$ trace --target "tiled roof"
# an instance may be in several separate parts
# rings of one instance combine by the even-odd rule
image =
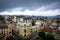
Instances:
[[[26,25],[27,26],[31,25],[31,22],[18,22],[17,25],[22,26]]]
[[[32,28],[36,28],[40,26],[32,26]]]
[[[44,30],[47,32],[52,32],[53,29],[50,27],[44,27]]]

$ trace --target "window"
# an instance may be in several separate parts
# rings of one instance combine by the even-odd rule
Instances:
[[[26,29],[24,29],[25,34],[26,33]]]
[[[26,37],[26,34],[23,35]]]

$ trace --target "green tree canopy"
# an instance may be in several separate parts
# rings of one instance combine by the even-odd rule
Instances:
[[[53,37],[52,33],[42,31],[38,33],[38,36],[40,36],[36,39],[40,40],[44,39],[42,40],[55,40],[54,35]],[[43,38],[41,39],[38,38]]]
[[[44,39],[45,39],[45,32],[43,31],[39,32],[38,35]]]
[[[39,37],[36,38],[36,40],[43,40],[43,38],[39,36]]]
[[[45,36],[46,40],[55,40],[54,36],[50,33],[47,33],[46,38]]]

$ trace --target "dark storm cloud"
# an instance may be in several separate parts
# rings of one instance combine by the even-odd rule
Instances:
[[[26,9],[31,9],[32,10],[33,9],[38,8],[42,6],[47,6],[48,9],[56,9],[60,9],[60,0],[0,0],[0,12],[3,11],[8,10],[14,8],[23,8],[23,10]],[[49,8],[49,7],[50,7],[51,8]]]

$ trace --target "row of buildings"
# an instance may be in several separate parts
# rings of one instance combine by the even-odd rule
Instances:
[[[0,28],[0,34],[5,34],[6,37],[3,38],[5,38],[9,36],[9,35],[13,35],[12,32],[13,30],[15,34],[25,39],[30,37],[34,35],[34,34],[39,32],[39,31],[43,30],[47,32],[52,32],[50,33],[56,34],[58,30],[59,29],[60,31],[59,27],[57,26],[60,25],[59,21],[60,23],[60,20],[49,18],[41,18],[37,19],[34,17],[30,18],[32,17],[25,17],[27,18],[16,16],[10,16],[9,18],[5,19],[6,23],[4,24],[0,24],[1,25]],[[2,26],[3,26],[3,27],[2,28]]]
[[[42,21],[34,19],[35,18],[31,19],[28,19],[24,20],[24,18],[17,18],[15,15],[13,19],[12,18],[13,22],[17,25],[16,26],[14,30],[17,32],[18,32],[19,35],[25,38],[29,38],[30,36],[36,32],[39,32],[41,28],[42,29],[43,29],[43,27],[41,24],[44,23]],[[42,27],[41,27],[41,26],[42,26]]]

